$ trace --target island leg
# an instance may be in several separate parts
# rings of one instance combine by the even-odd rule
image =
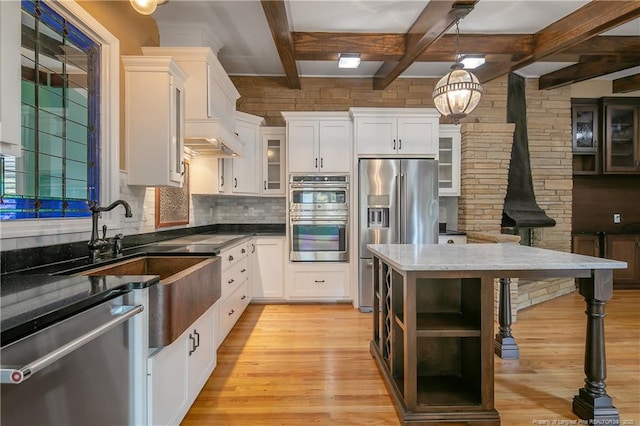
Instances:
[[[573,412],[581,419],[589,420],[591,424],[619,424],[619,411],[613,406],[611,397],[607,395],[605,382],[606,374],[606,363],[604,329],[605,306],[606,302],[612,295],[612,270],[593,270],[591,278],[578,279],[580,294],[585,298],[587,321],[584,364],[585,380],[585,385],[573,399]]]
[[[500,287],[499,310],[498,314],[499,330],[494,339],[494,353],[503,359],[519,359],[519,349],[514,337],[512,336],[511,331],[512,318],[511,313],[510,282],[510,278],[499,278]]]

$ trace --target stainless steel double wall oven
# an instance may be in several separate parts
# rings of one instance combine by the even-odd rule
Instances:
[[[289,218],[290,260],[304,262],[333,261],[344,262],[348,261],[349,205],[349,175],[291,175],[289,183]]]

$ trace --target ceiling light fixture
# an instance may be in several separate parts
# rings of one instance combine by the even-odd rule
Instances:
[[[463,65],[465,69],[474,69],[484,64],[485,63],[485,59],[484,55],[462,55],[460,61]]]
[[[458,124],[460,119],[465,117],[475,109],[480,101],[483,89],[476,76],[469,71],[464,69],[464,65],[460,62],[459,49],[459,19],[456,22],[456,54],[455,58],[456,62],[451,66],[451,71],[439,80],[435,87],[432,95],[436,109],[445,117],[453,119],[454,123]]]
[[[359,53],[340,53],[339,55],[338,68],[349,68],[353,69],[358,68],[361,60]]]
[[[157,6],[162,5],[168,2],[168,0],[129,0],[133,8],[139,13],[143,15],[150,15],[156,10]]]

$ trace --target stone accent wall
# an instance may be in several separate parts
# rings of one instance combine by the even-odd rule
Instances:
[[[264,117],[268,126],[284,126],[285,122],[280,111],[346,111],[351,107],[397,107],[402,108],[433,107],[432,91],[438,79],[429,78],[419,79],[396,79],[386,90],[372,90],[373,82],[371,78],[301,78],[302,89],[289,89],[285,77],[264,77],[230,76],[241,96],[237,103],[237,110]]]
[[[473,231],[492,232],[500,233],[501,227],[502,214],[506,193],[511,147],[513,142],[514,124],[504,123],[470,123],[462,125],[461,176],[461,195],[458,201],[458,230],[465,232]]]

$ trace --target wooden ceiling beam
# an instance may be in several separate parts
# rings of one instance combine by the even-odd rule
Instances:
[[[397,63],[388,61],[379,68],[374,77],[373,87],[377,90],[383,90],[413,63],[424,51],[447,31],[455,22],[468,14],[478,0],[444,0],[440,1],[430,1],[411,27],[406,36],[406,53]]]
[[[531,64],[544,58],[571,48],[601,33],[640,16],[640,1],[636,0],[621,1],[615,0],[594,0],[579,9],[539,31],[535,35],[535,45],[532,53],[518,60],[497,64],[486,64],[478,68],[474,72],[481,82],[487,82],[510,72]]]
[[[301,85],[295,58],[294,47],[288,22],[284,0],[260,0],[276,47],[288,81],[289,87],[293,89],[300,89]]]
[[[296,60],[338,60],[338,53],[360,53],[362,61],[377,61],[398,60],[405,55],[405,35],[394,33],[369,33],[295,32],[292,35]]]
[[[398,61],[405,53],[405,34],[391,33],[298,32],[293,32],[292,36],[296,60],[307,60],[336,61],[340,52],[359,53],[363,61]],[[460,51],[464,53],[486,55],[488,62],[506,62],[526,57],[533,53],[534,34],[460,34]],[[640,52],[640,36],[596,36],[561,52],[541,58],[539,62],[580,62],[582,56],[607,55],[615,54],[628,55],[632,52]],[[445,34],[432,44],[414,62],[453,62],[456,50],[456,38],[454,34]]]
[[[580,63],[540,76],[539,81],[539,89],[542,90],[552,89],[598,77],[604,75],[634,67],[640,65],[640,57],[635,57],[635,62],[605,61],[596,61]]]
[[[618,79],[612,81],[612,93],[625,93],[633,91],[640,91],[640,74],[637,74]]]
[[[594,55],[627,54],[633,52],[640,52],[640,36],[596,36],[563,50],[561,54]]]

